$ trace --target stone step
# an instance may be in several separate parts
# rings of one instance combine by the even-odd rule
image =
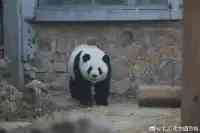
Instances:
[[[29,126],[31,123],[29,122],[23,122],[17,121],[19,122],[0,122],[0,131],[4,129],[8,131],[11,130],[18,128],[21,128]]]
[[[180,107],[181,101],[181,87],[177,86],[158,85],[153,86],[141,85],[137,91],[137,99],[138,103],[140,106],[157,107]]]

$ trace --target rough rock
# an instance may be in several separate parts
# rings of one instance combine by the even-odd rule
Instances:
[[[25,72],[24,73],[26,82],[28,82],[32,80],[36,79],[36,72],[39,70],[37,68],[28,63],[25,63],[24,66],[24,70]]]
[[[6,60],[2,59],[0,59],[0,69],[4,69],[8,67],[8,62],[7,64]]]
[[[37,80],[34,80],[32,81],[26,85],[25,84],[24,94],[23,98],[28,102],[34,104],[38,104],[42,101],[39,101],[46,97],[48,93],[48,89],[46,84],[42,82]]]
[[[125,78],[127,78],[129,75],[129,69],[127,69],[128,65],[126,61],[118,59],[115,59],[117,60],[113,60],[111,63],[112,67],[112,79],[117,81],[122,80]]]
[[[67,86],[68,88],[68,80],[67,82],[66,77],[59,77],[57,78],[56,79],[56,80],[52,82],[48,83],[48,88],[51,90],[64,90]]]
[[[23,91],[23,101],[25,109],[21,109],[22,111],[26,111],[28,115],[28,116],[25,117],[32,117],[41,116],[57,110],[58,109],[56,103],[54,103],[51,99],[51,95],[50,97],[48,86],[47,84],[37,80],[34,80],[32,81],[26,85]]]
[[[26,81],[28,82],[28,81],[36,79],[36,72],[34,71],[25,71],[25,73],[24,73]]]
[[[31,123],[29,122],[0,122],[0,129],[0,133],[4,133],[2,132],[1,131],[5,130],[10,131],[11,130],[15,130],[17,128],[21,128],[29,126]]]
[[[9,84],[5,81],[1,81],[0,84],[0,100],[1,98],[0,103],[4,101],[4,100],[13,101],[13,102],[16,101],[22,97],[22,93],[16,88],[13,86]]]
[[[131,87],[131,83],[129,79],[130,78],[128,78],[118,81],[114,82],[112,86],[111,93],[114,94],[122,95],[126,93],[130,88]]]
[[[24,70],[27,71],[33,71],[37,72],[39,70],[37,68],[32,65],[28,63],[25,63],[24,66]]]
[[[0,115],[0,119],[3,118],[9,117],[10,112],[11,113],[15,113],[15,112],[18,108],[18,106],[22,97],[22,93],[17,89],[13,86],[9,84],[5,81],[1,81],[0,84],[0,113],[1,111]]]
[[[26,85],[25,84],[25,88],[35,88],[39,89],[44,92],[47,92],[48,88],[47,90],[47,85],[44,83],[38,80],[34,80],[32,81]]]
[[[61,73],[65,73],[67,69],[66,70],[66,65],[65,64],[67,63],[61,62],[55,62],[54,65],[54,71],[57,72]]]
[[[30,64],[26,63],[24,65],[24,69],[25,71],[29,71],[33,68],[32,67]]]
[[[0,59],[0,79],[8,80],[11,76],[11,74],[8,68],[8,63],[9,65],[10,61],[6,56],[4,59]]]

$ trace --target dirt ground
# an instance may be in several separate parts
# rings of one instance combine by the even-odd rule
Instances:
[[[98,106],[94,106],[90,108],[81,107],[74,101],[67,97],[62,93],[54,94],[52,100],[55,102],[66,111],[68,110],[87,113],[103,117],[112,122],[115,129],[121,133],[145,133],[149,132],[149,127],[151,126],[155,126],[159,128],[163,126],[167,127],[171,127],[180,125],[180,109],[178,108],[153,108],[139,107],[135,99],[123,99],[123,100],[119,97],[116,98],[116,100],[112,100],[110,105],[107,107]],[[8,129],[25,126],[31,123],[27,122],[24,122],[20,121],[22,122],[0,122],[1,126]],[[169,133],[173,133],[174,132],[170,130],[166,131]]]

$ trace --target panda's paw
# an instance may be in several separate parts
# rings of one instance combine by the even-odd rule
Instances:
[[[99,106],[108,106],[108,102],[106,101],[101,102],[103,101],[99,102],[96,102],[96,105]]]
[[[80,101],[80,105],[88,107],[86,106],[93,106],[93,103],[90,101]]]

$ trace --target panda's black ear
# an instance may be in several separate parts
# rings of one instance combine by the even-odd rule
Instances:
[[[103,57],[103,61],[108,64],[110,64],[110,57],[108,55],[104,55]]]
[[[90,60],[90,55],[88,54],[84,54],[83,57],[82,57],[84,62],[88,62],[86,61]]]

